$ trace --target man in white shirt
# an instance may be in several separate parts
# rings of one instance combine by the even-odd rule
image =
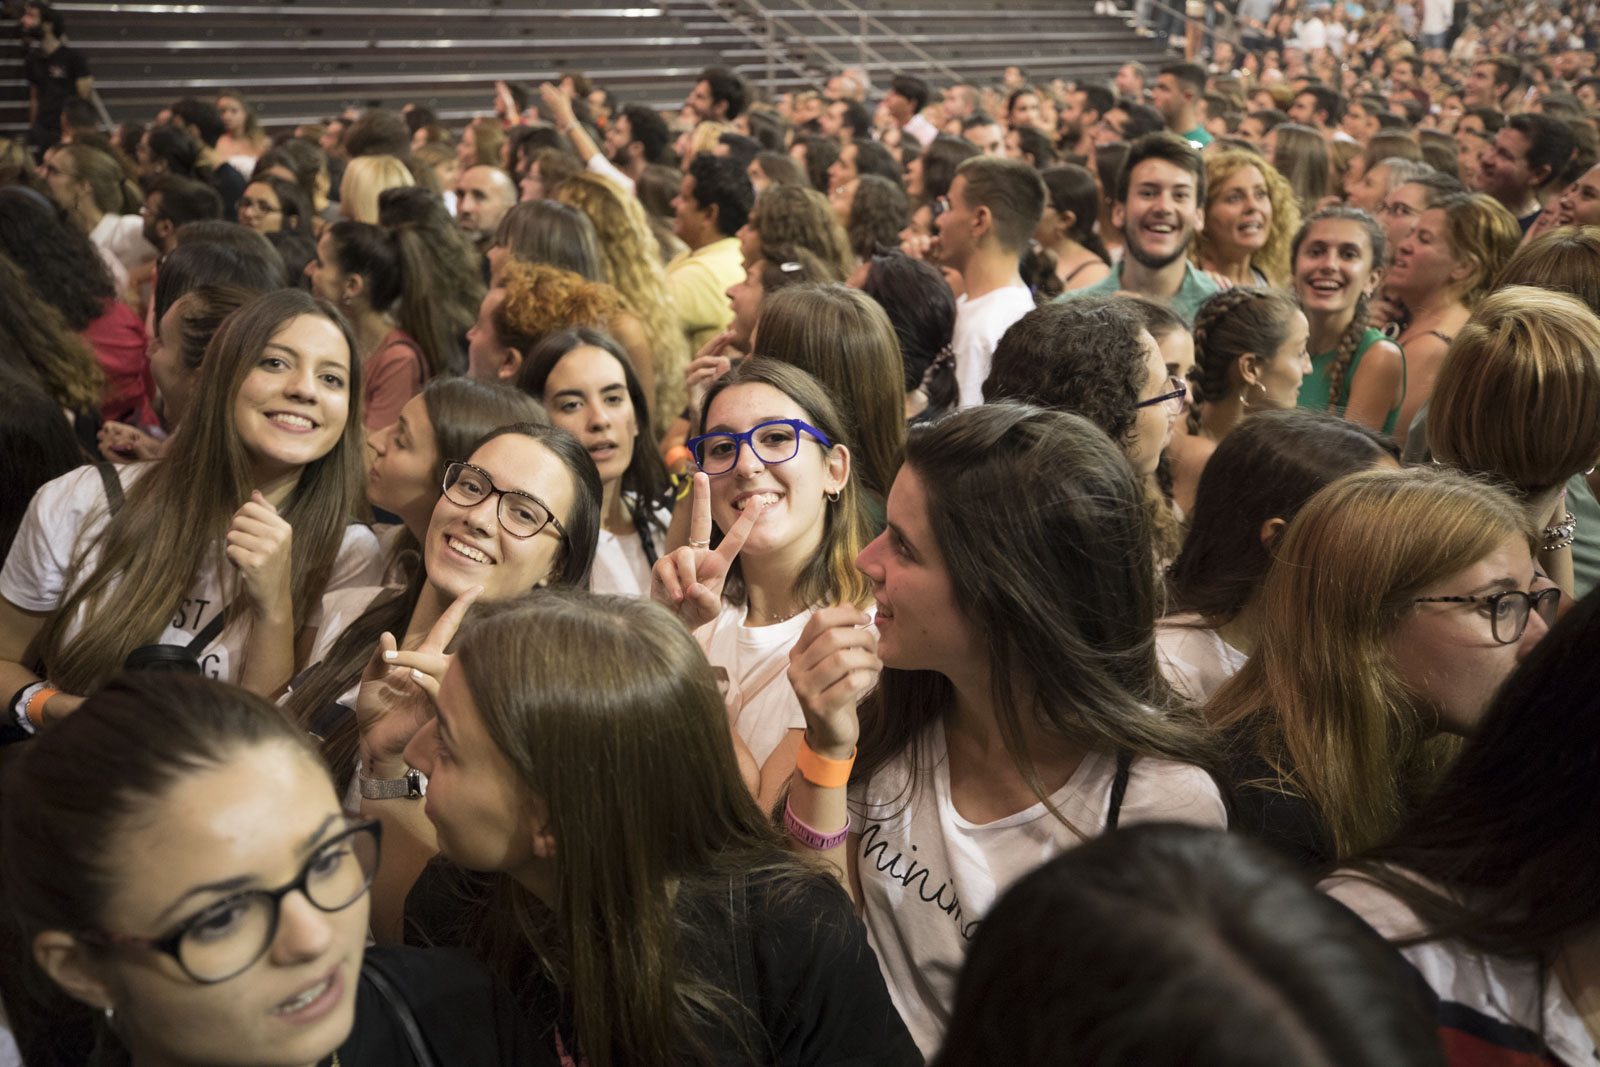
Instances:
[[[1025,162],[990,156],[969,158],[958,167],[948,195],[950,206],[937,220],[943,265],[960,273],[963,283],[952,340],[961,407],[982,404],[982,388],[995,346],[1008,328],[1036,306],[1032,293],[1019,276],[1018,262],[1043,214],[1047,192],[1037,171]]]
[[[930,121],[921,114],[929,99],[930,91],[927,81],[909,74],[898,74],[891,80],[889,93],[884,97],[884,106],[895,123],[903,133],[913,136],[924,149],[937,135],[938,131]]]

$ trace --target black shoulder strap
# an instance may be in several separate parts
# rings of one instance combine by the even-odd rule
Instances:
[[[108,461],[102,459],[93,463],[101,478],[108,502],[109,512],[113,516],[119,511],[124,499],[124,490],[118,473],[114,465]]]
[[[1131,751],[1124,749],[1118,749],[1116,768],[1111,790],[1106,825],[1107,831],[1116,829],[1119,822],[1120,812],[1129,779],[1132,757]]]
[[[186,647],[189,652],[197,657],[212,642],[221,634],[234,610],[235,602],[230,602],[203,628],[193,637]]]
[[[437,1063],[422,1033],[411,1007],[389,977],[382,972],[375,959],[369,956],[362,971],[364,977],[369,979],[403,1030],[417,1067],[437,1067]]]

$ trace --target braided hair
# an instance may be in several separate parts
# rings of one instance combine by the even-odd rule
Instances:
[[[1341,410],[1348,404],[1349,383],[1346,378],[1357,348],[1370,322],[1370,297],[1364,292],[1358,297],[1352,319],[1340,336],[1335,357],[1328,369],[1330,410]],[[1330,220],[1354,222],[1361,226],[1368,239],[1371,252],[1371,269],[1375,270],[1384,263],[1387,252],[1385,231],[1372,215],[1361,209],[1340,205],[1318,211],[1305,221],[1293,239],[1290,256],[1291,264],[1297,263],[1299,249],[1313,226],[1320,221]]]
[[[1199,409],[1202,404],[1219,402],[1233,387],[1230,374],[1240,355],[1253,354],[1263,361],[1269,360],[1288,339],[1291,317],[1298,308],[1296,299],[1284,291],[1271,288],[1235,287],[1213,295],[1202,304],[1196,315],[1194,330],[1196,362],[1189,372],[1192,404],[1188,424],[1192,433],[1200,431]]]

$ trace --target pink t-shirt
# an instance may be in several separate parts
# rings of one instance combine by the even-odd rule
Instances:
[[[101,410],[102,417],[108,421],[121,421],[140,426],[153,426],[159,423],[151,405],[155,388],[149,366],[146,333],[143,323],[133,311],[116,299],[109,298],[104,302],[102,314],[81,331],[81,336],[92,348],[107,377],[107,386]]]
[[[395,423],[404,404],[420,392],[428,377],[427,363],[422,350],[406,333],[397,327],[391,331],[362,364],[363,388],[363,425],[370,430],[381,429]]]

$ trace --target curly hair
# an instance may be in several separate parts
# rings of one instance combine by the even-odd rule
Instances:
[[[1341,335],[1336,349],[1337,354],[1328,370],[1330,407],[1338,410],[1348,403],[1349,384],[1345,379],[1357,347],[1370,322],[1370,299],[1364,292],[1358,298],[1352,319]],[[1315,223],[1326,221],[1349,221],[1360,225],[1368,240],[1370,249],[1370,270],[1379,269],[1386,261],[1386,232],[1373,216],[1357,208],[1339,205],[1317,212],[1304,222],[1292,241],[1290,252],[1291,264],[1297,261],[1299,249]]]
[[[814,190],[796,186],[768,186],[756,200],[747,223],[755,230],[762,245],[788,245],[805,248],[835,268],[841,277],[847,277],[853,272],[855,264],[848,235],[834,214],[826,196]]]
[[[7,314],[0,317],[0,361],[27,374],[57,403],[74,411],[87,412],[99,409],[106,386],[105,374],[87,343],[68,328],[61,314],[34,293],[21,267],[5,256],[0,254],[0,291],[7,293]]]
[[[573,272],[512,257],[503,269],[501,283],[506,295],[492,316],[496,336],[502,344],[527,353],[546,337],[561,330],[582,326],[607,328],[612,318],[626,309],[620,293],[610,285],[588,281]]]
[[[1264,363],[1271,360],[1287,340],[1292,316],[1298,309],[1297,299],[1285,291],[1271,288],[1238,287],[1213,294],[1197,310],[1194,328],[1196,360],[1189,374],[1192,401],[1189,416],[1190,432],[1198,432],[1200,406],[1221,400],[1233,388],[1230,373],[1238,359],[1245,354],[1253,354]]]
[[[1430,210],[1441,210],[1445,218],[1445,230],[1454,258],[1471,260],[1476,266],[1469,285],[1459,298],[1463,305],[1471,310],[1495,288],[1501,274],[1521,244],[1521,230],[1516,219],[1499,201],[1484,193],[1465,193],[1444,197]]]
[[[658,246],[639,199],[624,195],[612,182],[598,175],[583,171],[562,182],[552,195],[555,200],[583,212],[594,225],[610,284],[639,318],[651,345],[654,413],[682,411],[686,401],[684,370],[690,357],[687,340],[680,327],[667,292],[665,271],[660,261]]]
[[[860,177],[851,203],[847,233],[851,251],[857,257],[864,260],[871,257],[878,246],[891,247],[897,246],[900,232],[908,224],[909,202],[901,186],[883,177],[865,174]]]
[[[1124,297],[1082,297],[1035,308],[1007,330],[995,348],[989,376],[983,386],[984,401],[1015,400],[1084,415],[1125,449],[1136,426],[1138,400],[1149,374],[1142,321]]]
[[[108,268],[87,236],[65,221],[58,210],[32,191],[18,189],[0,189],[0,255],[8,256],[31,282],[36,293],[63,315],[69,329],[80,333],[104,313],[106,301],[115,297],[114,283]]]
[[[1290,277],[1290,241],[1300,226],[1301,212],[1293,188],[1275,168],[1255,153],[1242,150],[1225,150],[1206,159],[1207,185],[1211,193],[1206,205],[1208,223],[1210,208],[1218,202],[1222,185],[1247,168],[1255,167],[1262,176],[1271,206],[1271,216],[1264,245],[1251,256],[1251,265],[1265,276],[1270,284],[1277,286],[1287,285]],[[1197,266],[1212,258],[1216,250],[1216,242],[1208,224],[1197,235],[1190,250],[1190,258]]]

